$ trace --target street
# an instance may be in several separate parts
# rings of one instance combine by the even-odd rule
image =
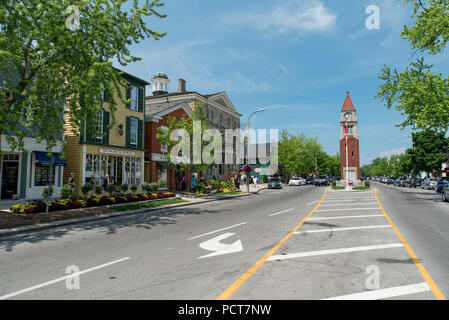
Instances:
[[[304,299],[440,299],[449,296],[449,284],[446,279],[449,268],[449,204],[441,202],[439,195],[433,191],[393,187],[374,183],[375,190],[360,192],[343,192],[315,186],[285,187],[281,190],[264,190],[257,194],[184,207],[174,208],[51,229],[0,239],[0,299],[275,299],[299,300]],[[70,275],[73,270],[79,271],[79,286],[70,287],[74,282]]]

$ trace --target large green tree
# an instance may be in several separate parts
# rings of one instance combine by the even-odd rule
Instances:
[[[449,78],[443,78],[440,72],[435,74],[430,71],[433,66],[424,64],[424,58],[417,58],[416,62],[411,63],[402,73],[385,65],[379,78],[384,81],[375,97],[384,102],[388,109],[394,108],[407,117],[399,126],[403,127],[410,126],[414,129],[436,129],[447,130],[449,126]],[[413,4],[414,25],[410,27],[405,26],[401,35],[405,39],[409,40],[411,47],[417,51],[432,54],[442,53],[449,38],[449,0],[406,0],[404,4]]]
[[[440,170],[443,162],[447,161],[447,154],[449,146],[449,139],[445,137],[445,133],[428,129],[423,131],[412,133],[413,144],[413,148],[409,150],[410,157],[412,162],[418,171],[430,172],[434,170]]]
[[[178,172],[184,172],[190,176],[195,172],[203,171],[213,167],[211,166],[217,163],[213,161],[209,163],[204,159],[208,146],[213,147],[214,141],[222,147],[222,135],[217,129],[216,136],[205,137],[206,132],[210,132],[207,123],[205,114],[202,103],[197,103],[192,113],[189,117],[182,117],[178,119],[174,117],[168,117],[168,129],[158,128],[158,132],[156,136],[160,143],[167,146],[169,152],[167,152],[167,159],[172,167],[177,167]],[[171,152],[173,147],[178,146],[180,147],[183,142],[186,150],[180,149],[180,153]],[[211,159],[216,156],[212,147],[209,154]],[[194,129],[198,135],[199,139],[194,142]],[[180,133],[183,132],[188,134],[178,139]],[[186,158],[182,158],[181,153],[183,150]],[[196,163],[195,159],[199,159],[199,163]],[[216,155],[222,157],[221,153]]]
[[[0,105],[0,135],[5,135],[14,148],[23,149],[23,141],[24,131],[32,132],[38,141],[46,140],[47,147],[51,147],[61,140],[64,121],[61,114],[65,114],[76,135],[81,120],[95,118],[96,113],[102,106],[101,93],[105,92],[109,97],[112,120],[111,126],[114,122],[114,113],[117,104],[126,102],[119,89],[121,85],[126,85],[118,70],[111,65],[113,59],[123,66],[141,59],[130,53],[130,46],[150,37],[158,40],[166,34],[150,30],[146,18],[153,15],[163,18],[156,10],[164,4],[157,0],[128,1],[124,0],[0,0],[0,7]]]

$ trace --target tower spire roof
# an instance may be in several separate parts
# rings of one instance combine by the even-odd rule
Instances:
[[[347,91],[347,93],[346,98],[342,107],[341,111],[355,110],[355,108],[353,104],[349,95],[349,91]]]

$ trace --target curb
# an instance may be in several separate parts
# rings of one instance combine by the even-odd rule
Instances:
[[[231,195],[213,199],[202,199],[199,201],[190,201],[186,203],[175,203],[153,208],[146,208],[106,214],[95,216],[77,218],[45,223],[10,228],[0,229],[0,239],[14,235],[59,227],[93,221],[103,220],[116,217],[129,216],[145,212],[157,211],[160,210],[175,207],[181,207],[217,201],[230,198],[246,196],[249,194],[245,194]],[[175,197],[185,200],[189,198]]]

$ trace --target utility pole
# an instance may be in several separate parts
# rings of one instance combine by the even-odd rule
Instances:
[[[247,142],[248,140],[247,148],[246,153],[247,151],[247,166],[251,165],[250,164],[249,161],[250,143],[250,120],[253,115],[259,112],[261,112],[266,111],[262,108],[261,108],[256,111],[250,114],[250,115],[248,118],[248,137]],[[246,176],[247,192],[249,195],[249,183],[250,173],[248,172],[246,172],[247,178]]]

